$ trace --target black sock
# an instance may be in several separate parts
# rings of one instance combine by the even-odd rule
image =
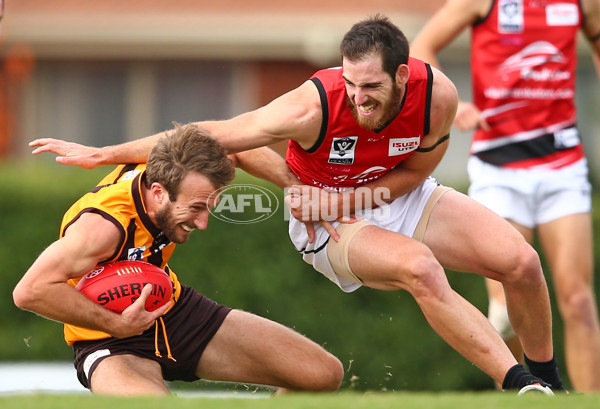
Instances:
[[[502,389],[520,389],[528,385],[535,383],[539,383],[545,386],[545,382],[529,373],[524,368],[522,364],[517,364],[510,368],[505,377],[502,385]]]
[[[552,389],[558,390],[562,390],[564,389],[561,377],[560,376],[557,365],[557,361],[555,357],[550,360],[546,362],[538,362],[530,360],[525,354],[524,359],[531,374],[541,379],[547,383],[551,384]]]

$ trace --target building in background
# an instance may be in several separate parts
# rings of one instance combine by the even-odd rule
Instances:
[[[337,48],[342,36],[354,22],[378,12],[388,15],[411,40],[421,25],[444,0],[374,0],[367,2],[352,0],[226,0],[219,2],[203,0],[111,0],[95,1],[65,0],[5,0],[5,11],[0,30],[0,157],[23,160],[29,157],[28,141],[42,137],[55,137],[98,146],[134,139],[171,128],[173,121],[184,123],[196,120],[225,118],[263,105],[282,93],[299,85],[317,69],[340,64]],[[600,142],[594,136],[600,134],[600,89],[589,55],[581,59],[578,89],[580,125],[590,159],[600,150]],[[436,175],[444,184],[466,184],[466,161],[470,135],[454,132],[450,148]],[[456,84],[462,97],[469,99],[468,45],[465,38],[440,56],[446,73]],[[600,161],[590,161],[594,173],[600,172]],[[276,146],[282,153],[285,146]]]

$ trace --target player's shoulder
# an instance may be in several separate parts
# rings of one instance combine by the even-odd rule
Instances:
[[[579,3],[583,14],[586,21],[591,19],[594,22],[598,23],[598,20],[600,20],[600,0],[580,0]]]
[[[483,18],[488,15],[493,5],[495,0],[446,0],[445,4],[439,9],[446,13],[453,13],[473,22]]]
[[[431,101],[430,116],[431,134],[446,134],[455,116],[458,105],[458,92],[453,82],[438,69],[432,67],[433,75],[433,81]]]
[[[456,105],[458,104],[458,93],[455,84],[441,71],[431,66],[433,75],[432,96],[432,105],[442,109],[445,107],[452,109],[456,109]]]

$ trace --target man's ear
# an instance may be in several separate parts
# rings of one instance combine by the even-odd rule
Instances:
[[[161,204],[167,199],[168,199],[168,194],[167,192],[161,184],[157,182],[153,182],[150,188],[150,189],[152,196],[156,203],[160,205]]]
[[[409,78],[410,74],[410,70],[407,64],[400,64],[396,72],[396,77],[395,79],[398,84],[402,85],[406,84]]]

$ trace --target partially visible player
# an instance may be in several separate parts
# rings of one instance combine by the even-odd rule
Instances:
[[[171,135],[161,138],[149,157],[147,165],[120,165],[72,206],[64,216],[59,239],[42,252],[14,289],[13,296],[17,306],[65,324],[65,337],[68,344],[73,346],[78,377],[83,386],[98,394],[127,395],[156,395],[170,393],[165,380],[195,381],[199,378],[268,385],[294,390],[333,391],[339,387],[344,371],[339,360],[312,341],[288,328],[264,318],[218,304],[180,282],[167,263],[177,244],[186,242],[193,231],[206,229],[210,210],[216,203],[215,191],[234,179],[234,168],[220,144],[195,126],[178,127]],[[83,275],[98,264],[117,260],[142,260],[154,264],[169,273],[174,289],[173,302],[150,312],[143,307],[152,287],[146,285],[139,299],[119,315],[93,302],[73,288]],[[270,161],[272,168],[277,161],[286,169],[282,158],[271,150]]]
[[[576,41],[580,29],[589,41],[596,62],[600,54],[600,0],[448,0],[422,29],[411,45],[411,54],[440,68],[436,54],[469,26],[471,30],[471,69],[473,80],[473,103],[463,101],[459,105],[454,124],[460,130],[474,130],[468,169],[471,182],[469,195],[506,219],[531,243],[537,233],[552,274],[559,310],[563,319],[567,370],[573,386],[578,391],[600,391],[600,328],[593,284],[593,245],[591,211],[591,188],[588,178],[588,168],[577,126],[575,103]],[[516,357],[532,366],[528,354],[523,358],[522,337],[517,337],[514,330],[517,323],[505,296],[506,285],[494,280],[486,280],[490,299],[488,318],[512,347]]]

